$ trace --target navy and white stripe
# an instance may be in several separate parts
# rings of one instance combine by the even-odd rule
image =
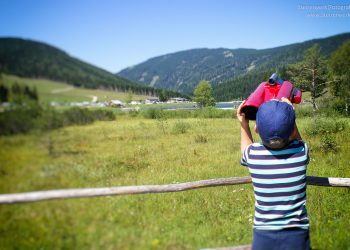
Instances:
[[[248,166],[252,179],[256,201],[255,206],[254,228],[265,230],[280,230],[284,228],[297,227],[307,229],[309,224],[306,208],[306,169],[309,159],[307,146],[303,141],[293,140],[285,148],[278,150],[273,150],[266,148],[262,143],[254,143],[248,146],[245,150],[241,160],[241,165]]]

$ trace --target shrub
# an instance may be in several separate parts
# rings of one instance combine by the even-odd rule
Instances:
[[[347,122],[340,120],[329,119],[323,118],[318,118],[308,125],[306,129],[306,133],[310,136],[317,136],[317,135],[321,136],[321,140],[320,147],[323,152],[335,152],[338,150],[338,146],[335,139],[335,134],[337,133],[345,130],[347,126]]]
[[[41,114],[41,116],[37,119],[36,123],[36,127],[42,130],[49,130],[59,128],[63,126],[63,118],[62,114],[53,109],[52,107],[48,106],[49,107],[45,108]]]
[[[109,121],[113,120],[115,119],[115,115],[113,111],[109,110],[101,109],[98,109],[90,111],[92,114],[94,120]]]
[[[108,110],[101,109],[91,110],[84,108],[73,107],[73,108],[64,111],[62,115],[63,117],[63,123],[65,126],[72,125],[80,125],[89,124],[97,120],[102,120],[106,121],[110,120],[114,120],[115,116],[113,112]]]
[[[339,149],[338,148],[334,135],[330,134],[327,134],[323,136],[321,140],[321,150],[326,153],[332,151],[330,152],[335,152]]]
[[[141,111],[141,115],[145,118],[150,119],[158,119],[165,116],[164,111],[163,109],[159,108],[148,108],[146,109],[145,109]]]
[[[185,134],[190,128],[191,127],[190,124],[182,121],[178,121],[174,124],[173,129],[173,133],[176,134]]]
[[[330,119],[322,118],[318,118],[309,125],[306,129],[306,133],[309,135],[323,135],[331,133],[337,133],[343,131],[346,127],[347,125],[345,121]]]
[[[195,142],[198,143],[206,143],[208,142],[208,138],[204,135],[200,134],[198,135],[196,135],[195,138]]]
[[[332,111],[337,114],[343,115],[346,116],[345,104],[344,100],[343,100],[339,98],[334,98],[331,104]]]
[[[313,115],[312,107],[309,105],[310,106],[304,105],[295,105],[296,116],[299,118],[302,117],[312,117]]]
[[[129,117],[136,117],[141,113],[137,110],[132,110],[128,112],[127,113]]]
[[[73,108],[66,110],[63,113],[63,123],[65,126],[74,125],[80,125],[92,123],[94,121],[93,116],[89,110],[76,107],[73,107]]]
[[[36,127],[36,119],[41,116],[42,108],[38,105],[31,105],[29,106],[15,106],[10,109],[0,112],[0,135],[9,135],[23,133],[27,133]]]

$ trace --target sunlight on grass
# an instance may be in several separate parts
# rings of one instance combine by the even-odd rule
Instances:
[[[38,79],[22,78],[15,76],[7,75],[3,75],[4,84],[10,86],[15,83],[17,83],[20,85],[27,85],[32,88],[33,86],[37,89],[41,103],[47,103],[52,101],[65,103],[68,102],[75,102],[92,101],[92,96],[97,96],[99,101],[103,102],[107,100],[117,99],[125,102],[128,98],[128,93],[118,92],[99,89],[95,89],[77,88],[62,82],[60,82],[44,79]],[[148,96],[133,94],[133,100],[145,100]]]
[[[240,165],[239,127],[235,119],[176,119],[154,120],[122,116],[111,122],[99,122],[86,126],[74,126],[52,131],[53,151],[50,156],[48,148],[49,133],[43,134],[18,135],[0,138],[0,192],[4,193],[67,188],[174,183],[221,177],[247,176],[249,171]],[[158,194],[49,201],[0,207],[1,234],[0,241],[1,248],[38,249],[192,249],[209,247],[230,246],[250,243],[252,234],[252,219],[254,208],[254,197],[251,185],[234,186],[210,188],[177,193]],[[318,187],[308,187],[308,207],[311,224],[311,238],[313,247],[319,249],[346,249],[350,235],[349,231],[344,229],[350,228],[350,189]],[[311,136],[303,133],[312,121],[305,118],[299,120],[299,127],[311,150],[311,160],[307,175],[323,176],[350,177],[348,164],[350,160],[349,127],[336,134],[336,142],[341,146],[338,152],[323,153],[320,149],[320,136]],[[195,140],[200,136],[206,137],[204,141]]]

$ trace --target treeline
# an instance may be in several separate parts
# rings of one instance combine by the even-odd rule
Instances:
[[[26,101],[32,101],[37,102],[39,99],[38,95],[37,90],[34,86],[34,88],[30,88],[30,87],[26,85],[21,87],[18,83],[14,83],[9,89],[7,86],[3,85],[0,77],[0,103],[8,102],[17,103],[22,103]]]
[[[10,38],[0,38],[0,73],[12,74],[23,77],[38,78],[45,78],[60,81],[79,87],[84,87],[93,89],[102,87],[106,89],[122,92],[126,92],[131,91],[136,94],[155,96],[162,92],[161,90],[135,83],[106,71],[81,61],[70,56],[61,50],[45,44],[27,40]],[[172,91],[166,91],[166,94],[172,98],[179,95]]]

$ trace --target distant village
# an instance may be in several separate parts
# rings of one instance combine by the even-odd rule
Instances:
[[[191,103],[191,100],[185,98],[179,97],[171,98],[167,101],[165,102],[161,102],[158,97],[149,97],[143,101],[132,101],[129,103],[124,102],[116,99],[108,100],[101,102],[98,101],[98,98],[94,98],[91,102],[86,101],[82,102],[73,102],[69,103],[70,106],[87,107],[85,106],[94,107],[112,107],[121,108],[125,107],[129,105],[135,105],[133,106],[145,104],[147,105],[158,104],[162,104],[187,103]],[[51,102],[52,107],[53,106],[58,106],[61,105],[57,102]]]

